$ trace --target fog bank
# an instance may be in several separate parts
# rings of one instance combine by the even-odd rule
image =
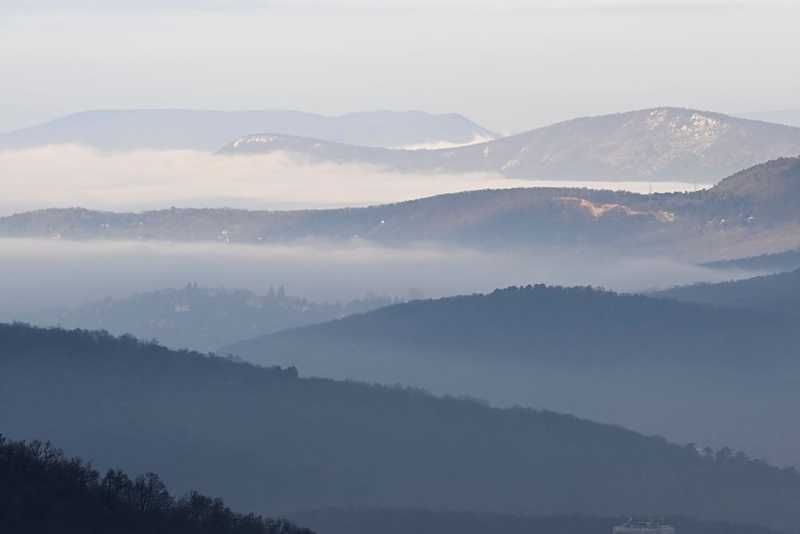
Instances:
[[[489,173],[462,175],[434,174],[404,174],[366,165],[301,163],[284,154],[240,156],[222,156],[193,151],[159,151],[151,150],[109,153],[74,145],[55,145],[42,148],[0,151],[0,181],[4,194],[0,202],[0,215],[43,208],[80,206],[91,209],[135,211],[176,207],[233,207],[255,209],[287,209],[356,206],[394,202],[445,193],[478,189],[547,186],[588,187],[598,189],[620,189],[645,193],[690,190],[695,188],[694,184],[621,182],[578,182],[513,180]]]
[[[367,292],[405,297],[410,293],[430,297],[489,291],[499,287],[540,283],[568,285],[596,285],[622,291],[636,291],[704,280],[712,281],[733,276],[664,259],[629,258],[582,254],[559,250],[542,250],[523,254],[485,253],[463,248],[425,246],[394,248],[380,247],[368,243],[243,246],[220,244],[172,244],[152,242],[76,242],[37,240],[0,240],[0,320],[13,320],[26,312],[44,308],[71,306],[108,297],[124,297],[136,292],[183,286],[192,281],[208,287],[243,288],[264,294],[270,286],[285,285],[290,293],[316,300],[346,300],[363,297]]]

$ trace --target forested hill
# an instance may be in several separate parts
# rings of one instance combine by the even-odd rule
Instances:
[[[297,366],[305,375],[418,386],[439,394],[470,395],[501,405],[542,406],[594,420],[614,423],[646,433],[656,433],[681,442],[693,441],[718,447],[729,445],[784,465],[800,465],[800,428],[786,426],[785,418],[792,418],[800,399],[800,363],[796,319],[748,309],[729,309],[636,295],[625,295],[588,288],[564,288],[539,285],[498,290],[491,293],[409,302],[330,322],[287,331],[234,344],[224,351],[261,364]]]
[[[800,245],[797,229],[800,224],[800,158],[786,158],[763,163],[732,176],[713,188],[689,193],[648,195],[577,188],[533,188],[475,191],[442,195],[405,202],[361,208],[285,211],[252,211],[228,209],[175,209],[129,213],[112,213],[79,209],[52,209],[29,212],[0,218],[0,237],[84,240],[148,240],[250,244],[281,243],[314,239],[330,241],[361,240],[396,245],[423,241],[458,244],[487,248],[577,245],[605,250],[654,251],[667,255],[683,251],[706,261],[716,259],[708,254],[749,255],[776,251],[775,247],[786,249]]]
[[[718,310],[698,305],[616,293],[585,287],[566,288],[538,285],[497,290],[491,293],[416,301],[392,306],[326,323],[286,331],[241,342],[224,350],[254,361],[301,365],[320,354],[346,358],[363,358],[365,363],[383,353],[410,354],[415,352],[497,360],[506,359],[566,363],[576,362],[617,364],[642,362],[713,363],[739,366],[759,365],[763,358],[780,358],[799,338],[792,325],[775,320],[770,316],[738,310]]]
[[[749,309],[796,317],[800,315],[800,269],[791,272],[768,275],[746,279],[713,284],[707,283],[679,287],[651,294],[657,297],[673,299],[678,301],[707,304],[722,307]]]
[[[554,413],[521,408],[497,409],[472,401],[434,397],[419,391],[297,377],[293,370],[267,369],[187,352],[177,352],[131,339],[81,331],[43,330],[20,325],[2,325],[0,335],[0,428],[19,439],[48,438],[102,467],[114,465],[136,472],[157,471],[180,492],[193,488],[221,495],[236,509],[276,512],[339,506],[418,507],[518,513],[573,513],[610,515],[662,513],[789,527],[800,523],[800,475],[792,469],[778,469],[727,450],[699,452],[696,447],[673,445],[662,439]]]
[[[79,458],[69,458],[48,443],[9,441],[0,434],[0,531],[11,534],[83,534],[87,533],[126,534],[313,534],[310,530],[297,527],[284,520],[267,520],[255,515],[243,515],[232,512],[220,499],[212,499],[196,492],[177,499],[170,494],[166,486],[156,474],[150,473],[132,479],[124,471],[112,469],[103,475]]]

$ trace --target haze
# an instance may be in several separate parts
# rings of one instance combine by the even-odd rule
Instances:
[[[0,533],[224,534],[800,534],[800,369],[800,0],[0,0]]]
[[[800,64],[792,59],[800,47],[796,25],[800,12],[797,2],[705,0],[697,3],[679,0],[540,0],[505,2],[500,7],[491,2],[369,2],[358,0],[291,2],[256,1],[72,2],[9,0],[0,4],[0,62],[4,70],[0,91],[0,131],[22,127],[82,109],[109,108],[298,109],[328,113],[370,109],[421,109],[433,112],[460,112],[498,132],[516,132],[577,116],[664,105],[673,105],[735,113],[798,108]]]
[[[0,199],[0,215],[35,209],[79,206],[90,209],[135,211],[176,207],[233,207],[253,209],[287,209],[356,206],[402,201],[439,194],[469,190],[539,186],[559,186],[622,189],[643,193],[693,190],[697,185],[677,182],[602,182],[513,180],[489,173],[458,175],[389,172],[376,166],[345,164],[302,164],[283,154],[237,157],[221,156],[194,151],[167,151],[143,150],[130,152],[104,153],[80,146],[60,145],[33,149],[0,151],[0,166],[3,170],[4,197]]]
[[[570,250],[549,250],[544,254],[491,254],[460,248],[422,245],[388,248],[357,241],[348,244],[310,243],[282,246],[241,246],[220,244],[114,243],[0,239],[0,255],[3,259],[0,292],[6,296],[0,310],[0,319],[14,320],[29,312],[45,308],[68,307],[107,297],[124,297],[136,292],[172,287],[181,287],[192,281],[208,287],[244,288],[263,293],[271,286],[284,285],[294,294],[320,301],[346,300],[363,297],[367,292],[404,297],[411,291],[428,297],[490,291],[496,287],[537,282],[571,285],[584,283],[630,291],[665,287],[704,280],[721,280],[731,276],[706,269],[657,258],[628,258],[593,256],[591,263]]]

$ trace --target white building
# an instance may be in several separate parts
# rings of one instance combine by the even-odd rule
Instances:
[[[663,521],[648,519],[644,520],[638,519],[630,519],[623,524],[613,528],[613,534],[676,534],[676,529]]]

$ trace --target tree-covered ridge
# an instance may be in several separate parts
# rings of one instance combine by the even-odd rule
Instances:
[[[729,249],[742,250],[741,255],[768,252],[771,240],[788,248],[800,244],[795,236],[800,217],[800,158],[781,158],[741,171],[711,188],[693,192],[650,195],[580,188],[526,188],[461,192],[391,204],[358,208],[285,211],[254,211],[227,209],[175,209],[129,213],[112,213],[73,208],[41,210],[0,218],[0,236],[11,238],[36,238],[122,240],[149,240],[251,244],[282,243],[312,239],[339,241],[357,239],[392,245],[423,241],[452,243],[486,248],[578,245],[608,251],[608,247],[629,252],[655,251],[669,255],[680,250],[703,262],[715,259],[709,256],[709,243],[726,255],[734,253]]]
[[[792,469],[779,469],[726,449],[715,452],[671,444],[662,439],[550,412],[522,408],[498,409],[473,401],[437,397],[415,390],[298,377],[295,370],[268,369],[188,352],[177,352],[130,338],[83,331],[43,330],[21,325],[1,325],[0,336],[0,428],[19,439],[42,437],[56,441],[69,452],[94,459],[99,466],[118,466],[134,472],[159,471],[178,492],[211,489],[236,508],[283,515],[296,510],[338,506],[426,507],[511,513],[620,515],[630,513],[676,514],[785,527],[799,523],[800,476]]]
[[[567,288],[540,286],[506,288],[489,293],[410,302],[327,323],[291,330],[235,344],[224,351],[267,365],[295,366],[312,376],[414,385],[441,394],[470,394],[500,405],[541,406],[593,420],[611,422],[646,433],[656,433],[680,442],[694,441],[719,447],[731,445],[783,465],[800,465],[800,454],[794,444],[800,441],[800,430],[783,422],[792,417],[800,400],[800,359],[796,354],[800,338],[795,319],[764,311],[722,308],[637,295],[626,295],[584,287]]]
[[[791,318],[800,315],[800,269],[791,272],[760,276],[746,279],[713,284],[704,283],[678,287],[656,293],[653,296],[685,302],[705,304],[723,307],[757,310]]]
[[[718,363],[726,361],[738,365],[758,365],[764,358],[785,359],[793,354],[786,351],[799,339],[791,323],[778,321],[771,316],[740,310],[718,310],[697,304],[677,302],[638,295],[627,295],[589,287],[559,287],[540,285],[499,289],[489,294],[477,294],[397,304],[367,313],[240,342],[224,349],[254,361],[284,363],[290,355],[301,366],[305,357],[316,354],[377,356],[379,352],[441,354],[535,361],[609,363],[654,361],[664,363]]]
[[[0,531],[17,534],[263,534],[312,534],[310,530],[297,527],[285,520],[266,519],[253,514],[243,515],[232,512],[220,499],[213,499],[193,491],[181,498],[173,497],[157,474],[151,473],[132,478],[122,471],[113,469],[102,475],[88,464],[77,458],[69,458],[48,443],[11,441],[0,434]]]

